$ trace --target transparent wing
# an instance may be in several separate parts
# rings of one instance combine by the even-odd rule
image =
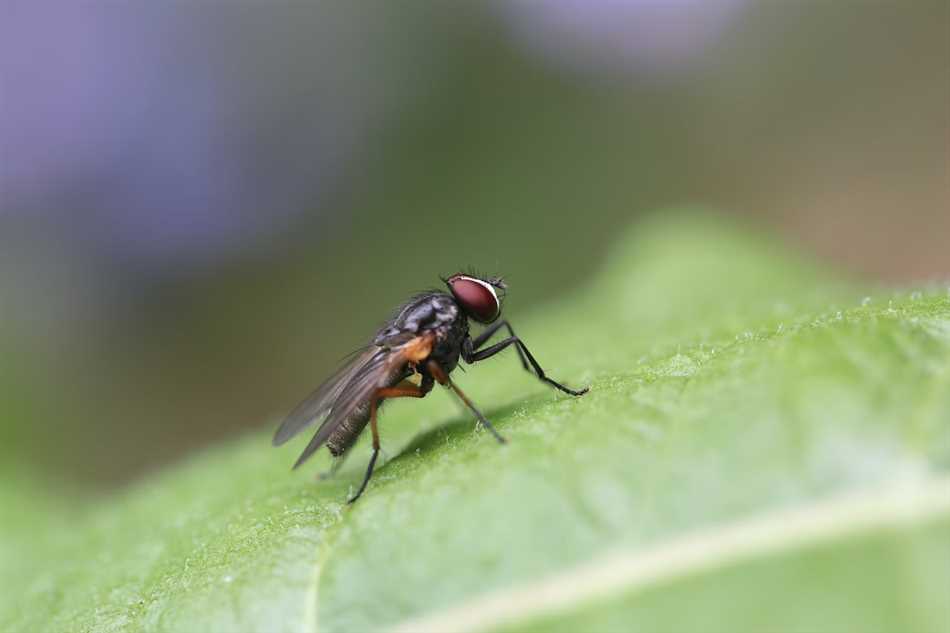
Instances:
[[[348,383],[373,356],[379,350],[374,346],[358,350],[349,356],[341,367],[296,407],[283,421],[274,436],[272,442],[274,446],[279,446],[302,431],[328,412]]]
[[[338,392],[333,402],[328,415],[295,463],[293,467],[297,468],[323,445],[335,429],[359,407],[364,406],[372,399],[379,388],[390,386],[401,380],[406,370],[407,357],[403,349],[391,350],[378,348],[350,377],[348,381]]]

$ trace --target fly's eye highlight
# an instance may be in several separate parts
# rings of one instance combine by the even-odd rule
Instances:
[[[446,281],[450,290],[455,298],[468,315],[477,321],[483,323],[489,323],[495,320],[500,314],[500,301],[493,285],[483,280],[458,274],[451,277]]]

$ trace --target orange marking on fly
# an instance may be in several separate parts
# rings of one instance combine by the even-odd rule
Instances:
[[[402,348],[403,354],[408,361],[412,363],[417,363],[429,357],[432,349],[435,337],[431,334],[427,334],[410,340]]]

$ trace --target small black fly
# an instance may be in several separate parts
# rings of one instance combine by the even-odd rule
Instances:
[[[376,413],[384,400],[405,397],[423,398],[437,382],[452,390],[473,413],[480,423],[502,444],[506,441],[449,377],[461,358],[468,364],[487,359],[511,345],[517,349],[522,365],[544,382],[572,396],[581,396],[589,389],[573,390],[549,378],[507,321],[499,319],[506,286],[500,278],[483,279],[472,275],[456,274],[444,280],[449,291],[429,291],[413,297],[398,309],[395,315],[376,335],[372,343],[354,353],[348,361],[290,413],[278,429],[273,439],[275,447],[282,444],[322,417],[322,423],[294,466],[298,467],[325,443],[335,460],[332,471],[338,468],[346,451],[352,446],[369,421],[371,427],[373,452],[361,485],[348,504],[359,498],[371,477],[380,448]],[[469,332],[469,319],[488,326],[473,339]],[[504,327],[509,335],[495,344],[485,346],[491,337]],[[408,379],[415,374],[420,377],[418,386]]]

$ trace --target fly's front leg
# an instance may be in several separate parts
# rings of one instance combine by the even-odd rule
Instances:
[[[484,345],[497,331],[503,327],[507,329],[510,337],[517,337],[508,320],[501,320],[491,325],[483,331],[476,337],[470,340],[471,346],[470,352],[476,351]],[[518,355],[525,370],[530,371],[529,364],[520,346],[516,346]]]
[[[589,387],[578,390],[571,389],[546,376],[544,371],[519,337],[513,335],[508,338],[487,348],[478,350],[474,340],[470,346],[463,346],[463,357],[466,362],[472,363],[489,358],[514,344],[519,351],[524,353],[523,358],[527,358],[537,377],[542,381],[564,392],[574,396],[581,396],[588,391]]]

